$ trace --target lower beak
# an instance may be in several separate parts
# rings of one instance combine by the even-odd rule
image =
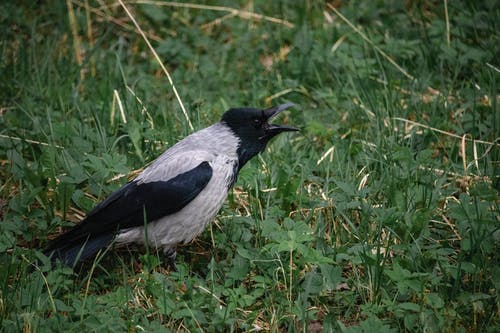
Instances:
[[[277,125],[271,124],[266,130],[266,131],[275,135],[276,134],[278,134],[282,132],[299,131],[300,130],[294,127],[283,125]]]

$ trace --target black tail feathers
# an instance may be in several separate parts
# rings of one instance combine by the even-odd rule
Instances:
[[[83,241],[63,244],[60,242],[55,246],[50,246],[42,252],[50,258],[53,268],[59,260],[63,265],[71,267],[93,255],[100,250],[110,245],[114,238],[114,235],[110,233],[96,236],[92,235]]]

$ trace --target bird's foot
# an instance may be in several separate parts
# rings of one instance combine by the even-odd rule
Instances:
[[[176,254],[176,248],[169,248],[164,250],[164,254],[165,260],[166,265],[170,270],[177,271],[176,262],[175,264]]]

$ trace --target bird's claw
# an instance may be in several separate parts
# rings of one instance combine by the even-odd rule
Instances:
[[[164,249],[164,254],[166,266],[171,270],[173,271],[177,271],[177,269],[175,261],[177,253],[175,248]]]

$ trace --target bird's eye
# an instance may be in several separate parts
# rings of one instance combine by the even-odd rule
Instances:
[[[258,118],[254,118],[253,121],[253,125],[256,127],[261,127],[262,125],[262,120]]]

